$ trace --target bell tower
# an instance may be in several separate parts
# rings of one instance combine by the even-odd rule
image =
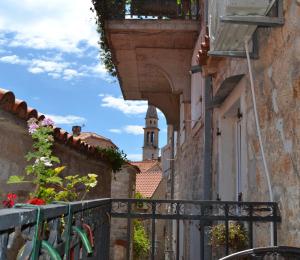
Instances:
[[[143,156],[143,160],[157,160],[159,155],[158,138],[159,129],[158,126],[158,119],[157,112],[155,107],[151,105],[149,105],[147,111],[145,120],[144,137]]]

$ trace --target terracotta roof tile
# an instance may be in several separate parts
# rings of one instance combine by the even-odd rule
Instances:
[[[209,49],[210,51],[210,41],[208,32],[208,28],[205,37],[204,35],[204,40],[201,44],[201,47],[199,51],[198,50],[197,60],[198,58],[198,63],[200,66],[205,65],[207,65],[207,61],[209,57],[208,54]]]
[[[16,99],[14,93],[11,91],[0,88],[0,109],[7,111],[12,113],[21,119],[26,120],[26,121],[31,118],[35,118],[41,121],[46,117],[42,114],[39,114],[37,110],[33,108],[28,107],[27,103],[25,101]],[[78,151],[83,153],[94,157],[95,159],[108,160],[103,154],[93,147],[91,147],[79,138],[75,137],[62,129],[55,126],[54,131],[54,137],[55,141],[61,143],[70,147]]]
[[[132,164],[136,166],[140,169],[141,172],[145,172],[157,164],[159,162],[156,160],[150,160],[146,161],[142,161],[136,162],[138,161],[133,162],[129,162]]]
[[[147,172],[141,173],[136,175],[136,191],[141,193],[143,196],[147,198],[151,198],[153,195],[153,194],[157,188],[162,179],[162,173],[161,171],[159,172]]]

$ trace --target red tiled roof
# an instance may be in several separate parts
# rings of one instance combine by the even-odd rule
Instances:
[[[136,191],[140,193],[145,197],[147,198],[151,198],[153,195],[153,194],[157,188],[162,179],[162,172],[160,171],[158,172],[143,172],[139,174],[136,175]]]
[[[130,163],[136,166],[140,169],[141,172],[145,172],[147,171],[154,166],[158,164],[158,161],[156,160],[146,160],[148,161],[130,162]]]
[[[198,58],[198,63],[200,66],[203,65],[207,65],[207,61],[209,57],[208,54],[208,52],[210,48],[210,42],[208,33],[208,29],[207,32],[205,36],[204,35],[204,40],[201,44],[201,47],[199,51],[198,50],[197,60]]]
[[[85,140],[89,138],[95,138],[93,139],[104,141],[108,144],[112,146],[113,148],[117,148],[117,147],[110,139],[95,133],[89,132],[81,132],[79,136],[77,137],[79,138],[83,141],[86,141],[87,143],[89,142]]]
[[[160,162],[156,160],[148,160],[146,161],[132,162],[130,163],[134,165],[140,169],[141,173],[137,174],[136,177],[136,191],[140,193],[145,197],[150,199],[157,188],[162,179],[162,170],[160,164]]]
[[[43,120],[46,116],[39,114],[37,110],[29,107],[25,101],[20,100],[16,99],[14,93],[11,91],[0,88],[0,108],[15,115],[21,119],[25,121],[31,118],[35,118],[39,120]],[[66,145],[76,150],[85,154],[93,157],[96,159],[107,160],[104,154],[100,152],[93,146],[87,144],[87,143],[63,130],[61,128],[55,127],[54,130],[54,135],[55,141]]]

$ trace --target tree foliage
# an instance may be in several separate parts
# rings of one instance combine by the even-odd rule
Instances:
[[[120,148],[103,148],[98,146],[97,149],[100,152],[107,158],[111,166],[114,173],[120,170],[121,170],[122,166],[128,161],[126,157],[126,154],[121,150],[118,149]]]
[[[136,257],[140,257],[147,256],[149,252],[150,246],[150,241],[143,225],[142,226],[142,222],[139,220],[134,220],[134,231],[133,246],[134,254]]]

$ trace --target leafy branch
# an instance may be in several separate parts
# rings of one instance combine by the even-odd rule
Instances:
[[[98,146],[97,149],[100,152],[105,155],[108,159],[114,173],[120,170],[125,163],[128,162],[126,155],[122,150],[119,150],[119,148],[103,148]]]
[[[73,175],[67,176],[63,178],[62,173],[66,167],[64,166],[58,166],[60,162],[59,158],[52,154],[54,140],[53,135],[53,121],[47,118],[40,122],[35,119],[30,119],[28,122],[29,132],[33,140],[32,150],[28,152],[25,157],[30,164],[25,168],[26,176],[19,176],[15,175],[10,177],[7,182],[8,184],[27,183],[31,183],[35,185],[35,190],[29,195],[33,198],[43,199],[46,203],[55,200],[71,201],[80,199],[83,199],[89,191],[97,185],[97,175],[90,173],[85,176]]]

